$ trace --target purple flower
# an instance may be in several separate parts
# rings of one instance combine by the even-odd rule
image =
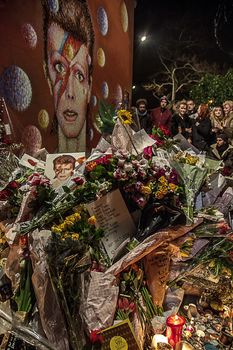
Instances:
[[[135,189],[138,191],[140,191],[141,187],[142,187],[143,183],[139,181],[137,181],[135,185]]]
[[[135,202],[140,208],[144,208],[147,202],[147,200],[142,196],[138,197],[135,197],[133,198]]]

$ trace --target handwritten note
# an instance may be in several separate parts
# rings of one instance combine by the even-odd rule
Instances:
[[[119,190],[114,190],[116,191],[111,192],[99,199],[94,202],[88,204],[87,207],[90,215],[95,215],[97,220],[97,227],[100,227],[104,230],[105,234],[104,238],[102,240],[103,244],[110,259],[112,259],[114,256],[118,247],[128,238],[133,234],[135,230],[135,226]]]

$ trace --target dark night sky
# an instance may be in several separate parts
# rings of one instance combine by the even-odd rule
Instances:
[[[138,0],[135,10],[134,53],[134,65],[133,84],[137,85],[133,93],[133,104],[137,98],[143,97],[147,97],[152,108],[157,103],[154,97],[151,98],[151,93],[146,92],[141,86],[144,82],[148,81],[159,69],[159,62],[157,52],[157,47],[163,47],[170,38],[175,47],[178,37],[176,33],[183,30],[185,38],[190,38],[198,44],[188,52],[194,54],[201,60],[205,60],[211,63],[216,62],[219,66],[222,72],[226,71],[229,67],[233,67],[233,0],[166,0],[162,1],[152,0]],[[147,35],[148,39],[142,43],[139,38],[143,35]],[[218,22],[217,31],[218,38],[215,37],[215,19]],[[216,41],[219,40],[219,45]]]

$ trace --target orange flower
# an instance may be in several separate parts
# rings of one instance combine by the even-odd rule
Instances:
[[[96,218],[94,215],[88,218],[88,223],[91,225],[95,225],[96,223]]]
[[[169,190],[173,192],[177,189],[177,185],[173,184],[174,183],[169,183]]]
[[[93,161],[89,162],[86,166],[86,170],[88,171],[92,171],[96,168],[97,164],[95,161]]]
[[[142,194],[148,195],[152,193],[152,191],[150,187],[151,186],[146,186],[142,185],[140,191]]]

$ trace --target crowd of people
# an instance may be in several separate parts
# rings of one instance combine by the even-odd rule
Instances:
[[[221,105],[210,108],[208,104],[200,104],[198,107],[192,99],[186,100],[182,100],[171,106],[167,97],[163,95],[160,99],[160,103],[159,107],[149,110],[146,99],[140,99],[136,101],[137,119],[137,123],[140,128],[144,128],[148,134],[151,134],[153,128],[165,127],[173,137],[180,134],[192,145],[201,152],[205,152],[210,157],[224,161],[226,171],[233,172],[233,101],[229,100],[225,101]]]

